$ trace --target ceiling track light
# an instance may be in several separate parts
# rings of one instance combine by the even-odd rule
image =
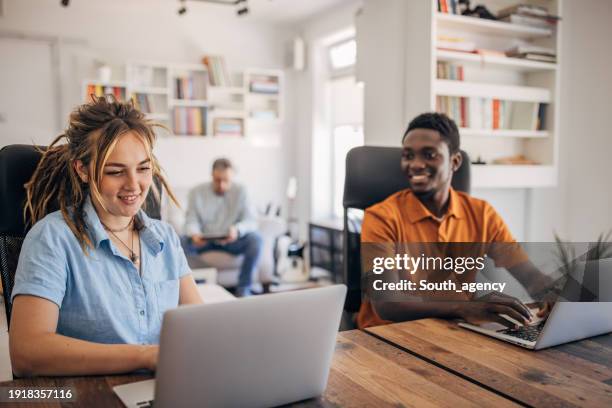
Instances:
[[[177,11],[178,15],[180,16],[185,15],[187,11],[186,2],[185,0],[179,0],[180,5],[178,10]]]
[[[246,16],[249,12],[247,0],[190,0],[193,1],[198,1],[208,3],[218,4],[232,6],[237,6],[236,14],[239,16]],[[181,15],[185,14],[187,10],[185,4],[185,0],[178,0],[181,2],[181,6],[178,11],[178,14]]]

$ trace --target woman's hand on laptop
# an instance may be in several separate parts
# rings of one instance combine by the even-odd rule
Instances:
[[[152,371],[155,371],[157,366],[159,350],[159,345],[142,345],[140,351],[140,356],[142,363],[142,368]]]
[[[459,316],[467,322],[473,324],[479,324],[485,322],[496,322],[512,329],[517,325],[499,315],[505,315],[523,324],[528,324],[532,317],[529,308],[518,299],[498,292],[492,292],[475,300],[464,303],[460,306]]]

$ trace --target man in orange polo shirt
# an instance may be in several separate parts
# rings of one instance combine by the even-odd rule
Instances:
[[[366,209],[361,232],[362,248],[372,244],[427,243],[439,242],[458,243],[513,243],[515,240],[503,220],[487,202],[451,189],[451,180],[454,172],[461,166],[460,139],[456,124],[445,115],[436,113],[424,113],[412,120],[404,134],[401,167],[412,188],[397,192],[378,204]],[[512,325],[498,314],[505,314],[520,322],[527,322],[531,317],[529,309],[516,298],[498,293],[488,295],[476,301],[469,301],[469,294],[457,295],[449,292],[444,302],[426,297],[413,301],[394,301],[374,300],[365,295],[356,322],[360,328],[393,322],[429,317],[460,318],[473,323],[493,321],[507,325]],[[507,267],[516,278],[525,285],[529,293],[541,292],[552,283],[551,279],[543,275],[521,254],[514,263],[495,262]],[[473,281],[476,273],[459,275],[461,281]],[[458,275],[451,272],[447,277],[457,279]],[[540,310],[543,315],[548,310]]]

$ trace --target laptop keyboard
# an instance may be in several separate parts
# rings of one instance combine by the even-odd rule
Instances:
[[[530,326],[522,326],[517,329],[507,329],[499,332],[500,333],[519,338],[528,341],[535,342],[537,339],[544,326],[544,320],[538,324]]]
[[[154,405],[154,401],[152,400],[148,400],[150,401],[145,401],[139,402],[136,404],[138,408],[152,408]]]

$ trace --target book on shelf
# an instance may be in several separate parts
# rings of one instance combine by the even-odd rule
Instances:
[[[546,109],[547,104],[541,103],[510,101],[493,98],[442,96],[436,96],[436,110],[445,114],[455,121],[458,126],[463,128],[501,130],[520,130],[529,131],[544,130]]]
[[[557,62],[556,61],[556,57],[538,54],[528,53],[524,53],[526,54],[520,54],[513,56],[512,57],[512,58],[516,58],[534,61],[553,63]]]
[[[202,61],[204,65],[208,68],[209,74],[209,84],[212,86],[225,86],[227,87],[232,86],[230,76],[225,63],[224,57],[220,56],[212,56],[208,55],[203,57]]]
[[[518,45],[506,51],[506,56],[514,58],[519,58],[538,61],[549,62],[556,62],[556,52],[553,48],[531,45]]]
[[[498,10],[497,17],[499,20],[515,24],[544,28],[552,28],[560,19],[560,17],[550,14],[548,9],[546,7],[532,4],[518,4]]]
[[[497,158],[492,160],[492,164],[505,165],[537,165],[541,164],[540,162],[527,158],[523,155],[513,155],[515,156],[510,156]]]
[[[101,97],[105,95],[111,95],[115,97],[119,101],[125,100],[125,88],[117,86],[107,86],[100,84],[88,84],[86,90],[86,100],[91,102],[92,96]]]
[[[132,95],[132,100],[134,104],[137,109],[144,113],[151,113],[152,111],[151,103],[150,102],[148,94],[136,93]]]
[[[506,57],[506,53],[502,51],[490,49],[481,48],[477,48],[475,51],[476,54],[487,57]]]
[[[447,14],[461,14],[458,7],[459,3],[459,0],[437,0],[437,8],[438,12],[444,13]]]
[[[207,89],[207,77],[206,73],[200,73],[188,76],[179,76],[174,79],[175,94],[177,99],[185,100],[206,99]]]
[[[206,108],[196,107],[175,107],[173,114],[173,131],[175,134],[188,135],[205,135],[207,110]]]
[[[214,135],[221,136],[241,136],[244,134],[243,127],[243,120],[239,118],[214,118],[213,123]]]
[[[557,20],[551,20],[546,18],[532,17],[534,16],[516,14],[512,14],[501,18],[498,20],[513,24],[539,28],[551,28],[555,24]]]
[[[277,76],[267,75],[252,75],[249,80],[249,90],[251,93],[270,94],[278,94],[280,90],[279,79]]]
[[[521,4],[517,4],[498,10],[497,15],[498,18],[513,14],[524,14],[538,16],[546,16],[550,13],[547,8],[543,6],[532,4],[528,4],[525,3]]]
[[[473,41],[469,41],[462,38],[457,37],[443,36],[441,35],[437,37],[436,46],[438,49],[447,50],[466,52],[473,53],[476,49],[476,45]]]
[[[442,61],[437,61],[437,79],[444,79],[464,81],[464,70],[462,65],[454,64]]]
[[[275,110],[265,109],[252,109],[249,116],[254,119],[273,120],[278,118],[278,114]]]

